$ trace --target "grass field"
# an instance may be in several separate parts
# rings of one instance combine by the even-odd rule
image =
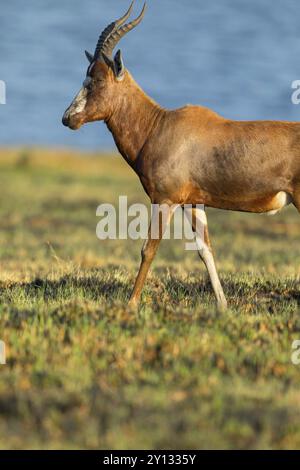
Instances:
[[[196,253],[184,251],[184,241],[163,241],[146,286],[139,314],[129,313],[125,307],[137,271],[142,241],[99,241],[96,237],[96,207],[103,202],[116,203],[120,194],[128,195],[130,203],[146,201],[138,179],[118,156],[76,155],[66,151],[29,150],[1,150],[0,155],[1,212],[0,217],[0,261],[0,338],[7,343],[7,364],[0,366],[0,448],[82,448],[86,449],[181,448],[300,448],[300,368],[291,363],[291,341],[300,338],[299,292],[300,236],[300,217],[292,206],[275,217],[208,210],[213,245],[220,274],[229,303],[229,310],[222,314],[216,313],[212,293],[202,265]]]

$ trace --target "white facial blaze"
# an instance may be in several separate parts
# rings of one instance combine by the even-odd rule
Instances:
[[[73,101],[70,107],[70,110],[71,114],[77,114],[83,112],[86,106],[87,102],[87,96],[88,92],[86,88],[84,87],[83,86]]]

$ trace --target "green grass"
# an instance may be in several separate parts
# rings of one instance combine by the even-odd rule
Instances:
[[[129,313],[125,307],[136,275],[140,256],[141,241],[99,241],[96,237],[96,207],[103,202],[116,203],[120,194],[128,195],[130,203],[147,201],[136,177],[121,159],[114,156],[74,155],[70,152],[3,150],[0,154],[0,180],[1,194],[0,217],[0,338],[7,343],[7,365],[0,367],[0,448],[82,448],[86,449],[181,448],[264,448],[283,449],[300,448],[300,368],[291,363],[291,341],[300,338],[299,291],[300,235],[300,217],[293,207],[274,217],[208,210],[213,245],[220,274],[229,303],[229,310],[223,314],[216,313],[212,292],[203,267],[196,253],[184,251],[184,241],[163,241],[143,294],[141,309],[138,314]]]

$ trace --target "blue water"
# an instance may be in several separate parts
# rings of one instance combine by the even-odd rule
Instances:
[[[148,0],[148,11],[142,24],[122,41],[122,49],[126,65],[142,87],[160,104],[170,108],[178,107],[188,103],[201,104],[212,108],[226,117],[240,119],[280,119],[300,121],[300,107],[291,103],[291,82],[300,78],[300,3],[296,0]],[[122,14],[128,8],[129,0],[13,0],[0,4],[0,79],[7,83],[7,105],[0,105],[0,146],[13,144],[67,146],[91,149],[115,148],[111,136],[102,123],[91,123],[75,133],[63,127],[61,123],[61,116],[82,83],[87,65],[83,52],[85,48],[93,52],[99,33],[109,22]],[[141,0],[136,0],[135,13],[139,13],[142,4]]]

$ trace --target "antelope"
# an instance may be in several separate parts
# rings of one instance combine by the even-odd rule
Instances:
[[[219,309],[226,310],[227,304],[216,268],[210,242],[205,207],[257,213],[275,213],[292,202],[300,212],[300,124],[295,122],[273,121],[234,121],[223,117],[208,108],[190,105],[174,110],[164,109],[144,93],[125,66],[119,49],[113,57],[114,49],[123,36],[140,24],[145,14],[146,3],[141,13],[135,20],[127,23],[133,8],[133,3],[123,17],[109,25],[100,35],[94,54],[86,53],[89,64],[83,86],[63,116],[63,124],[73,130],[79,129],[83,124],[94,121],[104,121],[112,134],[118,150],[137,175],[152,204],[163,204],[169,207],[166,222],[152,218],[147,239],[142,249],[140,267],[128,305],[134,308],[138,306],[145,281],[166,226],[171,220],[176,205],[190,204],[192,227],[203,242],[199,246],[199,255],[207,269]],[[153,223],[158,224],[159,237],[151,237]],[[204,229],[197,233],[197,220]]]

